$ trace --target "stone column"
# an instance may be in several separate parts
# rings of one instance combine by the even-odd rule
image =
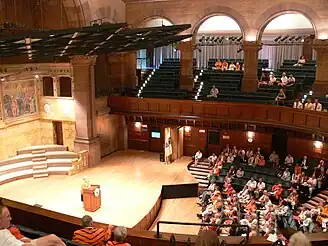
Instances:
[[[253,42],[245,41],[242,46],[244,54],[244,72],[241,89],[244,92],[256,92],[258,88],[258,52],[262,49],[262,45],[256,42]]]
[[[313,85],[313,91],[315,96],[325,96],[328,92],[328,68],[327,70],[328,64],[328,40],[314,40],[313,47],[313,49],[315,49],[317,53],[316,64],[316,76],[315,81]]]
[[[187,90],[192,91],[194,86],[193,71],[193,48],[192,41],[188,41],[184,42],[180,42],[177,47],[180,51],[180,89],[184,89]]]
[[[118,123],[119,124],[118,129],[118,149],[121,150],[126,150],[128,147],[128,129],[126,121],[124,115],[118,115],[119,118]]]
[[[312,48],[314,37],[314,35],[309,35],[311,36],[306,37],[303,44],[303,50],[302,55],[304,55],[308,60],[312,60],[313,50],[313,46]]]
[[[75,119],[76,117],[76,136],[74,144],[74,151],[78,152],[82,150],[89,150],[89,166],[93,166],[99,163],[101,158],[100,147],[100,140],[97,136],[96,131],[96,118],[95,95],[94,67],[96,60],[96,56],[71,56],[71,62],[73,71],[74,83]]]
[[[60,82],[58,77],[53,77],[53,85],[54,97],[59,97],[60,95]]]
[[[124,53],[112,54],[108,56],[109,70],[109,80],[110,86],[111,88],[116,90],[121,91],[123,85],[127,88],[132,89],[136,87],[138,79],[137,77],[136,70],[137,65],[136,56],[136,52],[126,52],[128,53]]]

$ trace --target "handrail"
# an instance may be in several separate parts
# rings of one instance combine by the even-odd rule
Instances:
[[[180,225],[184,225],[201,226],[210,226],[217,227],[216,233],[217,232],[218,234],[219,229],[223,227],[240,228],[246,228],[246,243],[250,242],[249,241],[249,238],[250,230],[249,226],[245,225],[234,224],[226,225],[222,225],[207,223],[201,223],[183,222],[164,221],[159,221],[157,222],[156,231],[156,238],[161,238],[160,229],[160,224]]]

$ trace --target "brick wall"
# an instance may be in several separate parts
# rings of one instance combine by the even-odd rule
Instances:
[[[172,0],[162,0],[153,2],[145,0],[126,0],[126,12],[127,22],[135,27],[139,26],[144,21],[153,17],[160,16],[165,18],[175,24],[191,24],[193,28],[186,32],[194,33],[202,23],[210,16],[218,14],[224,14],[234,18],[241,27],[247,40],[251,41],[261,34],[264,28],[265,24],[278,15],[287,11],[295,11],[303,14],[308,17],[315,27],[317,37],[323,39],[328,38],[328,25],[323,24],[328,21],[328,1],[324,0],[314,0],[310,1],[304,0],[295,1],[279,0],[274,1],[270,0],[263,0],[259,1],[251,0],[231,0],[227,1],[209,0],[182,0],[178,1]]]

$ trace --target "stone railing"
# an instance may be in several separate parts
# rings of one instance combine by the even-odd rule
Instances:
[[[86,150],[84,150],[79,152],[79,158],[73,159],[72,162],[72,168],[69,172],[69,175],[73,175],[89,167],[88,159],[89,155],[88,151]]]

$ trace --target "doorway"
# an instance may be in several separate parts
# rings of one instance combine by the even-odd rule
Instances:
[[[288,139],[286,131],[281,129],[274,129],[274,131],[272,135],[272,151],[274,150],[279,156],[280,160],[280,164],[283,164],[284,160],[287,155],[287,141]]]
[[[63,133],[62,122],[58,121],[53,121],[53,126],[54,140],[54,144],[61,145],[63,145]]]

